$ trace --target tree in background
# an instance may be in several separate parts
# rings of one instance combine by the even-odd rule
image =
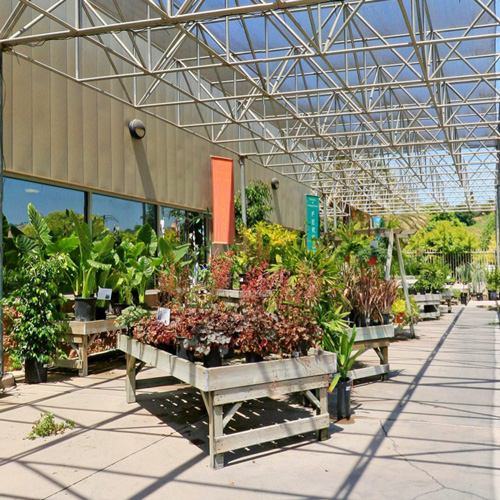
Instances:
[[[259,222],[269,221],[268,217],[274,210],[271,191],[269,185],[261,181],[252,180],[245,189],[246,201],[246,207],[247,227],[250,228],[254,226]],[[241,197],[241,191],[238,191],[235,197],[235,220],[236,230],[239,234],[243,227]]]
[[[496,222],[495,220],[496,212],[492,212],[487,215],[487,219],[483,230],[481,234],[480,241],[480,248],[483,250],[493,249],[496,247],[495,242],[495,230]]]
[[[428,225],[413,236],[408,243],[406,249],[412,251],[421,251],[430,250],[447,254],[462,252],[467,252],[479,248],[479,242],[477,237],[467,230],[467,227],[457,219],[453,220],[441,220],[431,219]]]

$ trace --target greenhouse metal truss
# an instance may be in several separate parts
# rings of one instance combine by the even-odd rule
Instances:
[[[124,102],[261,165],[306,184],[326,199],[326,207],[354,207],[373,214],[482,210],[494,210],[499,130],[499,17],[496,0],[267,0],[11,0],[10,13],[0,29],[0,45],[5,57],[12,56],[25,59]],[[42,44],[69,44],[68,60],[47,60]],[[89,64],[88,50],[101,53],[107,64]]]

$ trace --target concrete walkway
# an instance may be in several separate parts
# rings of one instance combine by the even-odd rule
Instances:
[[[0,397],[0,499],[143,499],[288,499],[292,500],[313,499],[492,499],[500,499],[500,417],[498,387],[499,327],[491,324],[498,321],[498,312],[476,307],[495,303],[472,302],[465,308],[459,306],[440,320],[420,323],[417,328],[417,339],[393,342],[389,351],[391,370],[390,381],[357,385],[354,390],[355,417],[350,422],[331,423],[331,439],[324,441],[291,439],[227,455],[227,467],[216,472],[209,468],[207,446],[207,424],[200,396],[189,387],[182,386],[173,391],[142,392],[137,404],[125,404],[123,363],[83,378],[62,374],[50,374],[49,383],[36,386],[20,385],[13,391]],[[24,439],[36,418],[45,411],[52,411],[58,419],[73,419],[77,426],[63,435],[31,441]],[[266,421],[281,409],[266,403],[248,408],[241,413],[240,420],[256,418]],[[305,411],[297,405],[291,411]]]

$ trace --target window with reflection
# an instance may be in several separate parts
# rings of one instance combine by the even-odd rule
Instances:
[[[206,263],[207,254],[206,241],[206,213],[197,212],[165,207],[160,207],[160,227],[162,235],[169,239],[175,239],[179,242],[190,243],[191,247],[191,257],[196,259],[201,264]]]
[[[95,236],[107,228],[116,234],[134,234],[143,224],[148,223],[152,228],[156,230],[156,205],[145,203],[108,196],[92,194],[92,215],[93,235]]]
[[[85,198],[84,192],[45,184],[6,177],[4,181],[4,200],[3,211],[9,223],[15,225],[29,234],[30,230],[27,208],[30,202],[45,219],[55,239],[68,236],[73,230],[69,212],[72,211],[83,219]]]

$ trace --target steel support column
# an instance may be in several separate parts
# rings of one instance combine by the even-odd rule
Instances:
[[[246,203],[246,190],[245,167],[245,156],[239,156],[240,171],[241,187],[241,201],[242,219],[244,226],[247,226]]]
[[[2,229],[0,232],[0,304],[3,298],[3,190],[4,180],[3,176],[4,170],[4,159],[3,136],[3,121],[4,99],[3,74],[3,51],[0,49],[0,211],[2,215]],[[0,385],[4,373],[3,358],[3,311],[1,306],[0,308]]]
[[[500,141],[497,141],[497,152],[496,185],[496,209],[495,218],[496,240],[496,263],[497,267],[500,267]]]

